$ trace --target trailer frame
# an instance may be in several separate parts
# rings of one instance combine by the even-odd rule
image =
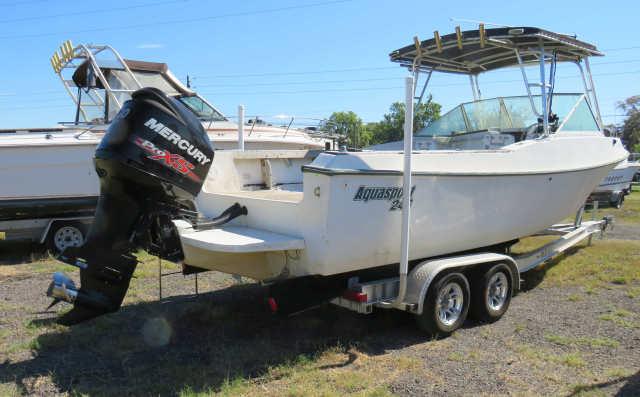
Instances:
[[[413,267],[407,277],[406,295],[400,304],[395,302],[399,294],[400,276],[364,282],[360,282],[358,277],[353,277],[348,280],[347,288],[344,294],[331,300],[332,304],[363,314],[371,314],[374,308],[397,309],[419,315],[423,313],[425,298],[434,280],[446,273],[453,271],[464,271],[488,265],[501,263],[507,265],[512,271],[514,277],[513,284],[514,294],[518,292],[523,282],[522,274],[541,267],[587,238],[590,246],[593,235],[598,234],[601,239],[606,231],[613,223],[613,217],[606,216],[600,220],[595,220],[597,209],[597,202],[595,202],[592,220],[582,222],[583,207],[577,212],[574,222],[556,224],[532,236],[557,236],[559,237],[529,252],[517,255],[487,251],[474,253],[456,254],[438,258],[424,260]]]

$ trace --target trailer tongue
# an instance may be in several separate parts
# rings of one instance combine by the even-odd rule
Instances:
[[[48,290],[48,295],[54,298],[52,305],[60,301],[73,302],[74,308],[60,319],[61,324],[74,324],[118,309],[121,305],[137,263],[133,250],[143,248],[168,260],[180,260],[182,255],[177,234],[170,219],[188,218],[193,221],[196,215],[192,201],[199,191],[207,174],[213,158],[213,148],[199,120],[180,103],[154,88],[146,88],[135,92],[116,117],[95,153],[95,167],[100,180],[100,195],[92,227],[84,247],[64,249],[59,259],[80,268],[81,284],[79,290],[65,274],[57,273]],[[227,221],[243,213],[242,207],[236,206],[228,210],[221,221]],[[209,219],[208,225],[220,223]]]

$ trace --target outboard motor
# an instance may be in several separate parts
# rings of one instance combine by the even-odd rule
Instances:
[[[196,217],[193,200],[200,190],[211,165],[214,152],[208,137],[198,118],[178,101],[153,88],[143,88],[133,93],[130,101],[126,102],[109,127],[95,154],[95,167],[100,180],[100,195],[93,223],[84,246],[77,248],[67,248],[58,259],[80,268],[81,285],[79,290],[68,277],[58,273],[49,287],[48,295],[54,298],[52,305],[60,301],[73,302],[74,308],[59,319],[60,323],[71,325],[118,309],[121,305],[137,263],[133,252],[141,247],[165,259],[177,261],[183,258],[178,234],[171,220],[178,218],[194,221]]]

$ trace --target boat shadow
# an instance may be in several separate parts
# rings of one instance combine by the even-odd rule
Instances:
[[[329,350],[343,352],[344,361],[327,365],[326,368],[347,366],[358,359],[352,348],[370,355],[377,355],[431,339],[416,328],[412,316],[401,312],[380,310],[366,317],[328,304],[290,317],[273,316],[262,304],[266,289],[257,285],[241,285],[202,294],[196,298],[185,296],[175,297],[156,302],[146,302],[128,305],[120,311],[71,328],[51,327],[31,343],[32,357],[24,361],[0,363],[0,383],[15,383],[21,393],[29,394],[34,380],[42,376],[52,379],[57,391],[90,395],[156,394],[165,395],[179,394],[180,390],[203,391],[218,390],[235,378],[254,378],[268,372],[270,368],[295,362],[303,356],[313,357]],[[28,323],[31,328],[51,325],[54,321],[53,312]]]
[[[15,265],[36,262],[48,258],[48,253],[46,248],[42,245],[29,242],[0,241],[0,266],[5,265]]]
[[[606,381],[587,385],[583,385],[575,387],[574,390],[568,397],[578,396],[592,393],[597,394],[601,392],[606,392],[606,388],[621,386],[615,394],[615,397],[631,397],[640,395],[640,370],[636,373],[628,376],[622,376]]]

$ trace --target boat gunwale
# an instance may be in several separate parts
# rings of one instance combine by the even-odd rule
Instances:
[[[493,176],[503,176],[542,175],[557,174],[579,172],[610,166],[618,163],[623,160],[617,160],[592,166],[572,169],[526,172],[444,172],[431,171],[427,172],[419,171],[412,171],[411,175],[418,176],[450,176],[457,177],[480,176],[492,177]],[[403,171],[397,170],[378,170],[356,169],[333,169],[308,165],[302,166],[302,172],[321,174],[330,176],[339,175],[368,175],[399,176],[403,176]]]

